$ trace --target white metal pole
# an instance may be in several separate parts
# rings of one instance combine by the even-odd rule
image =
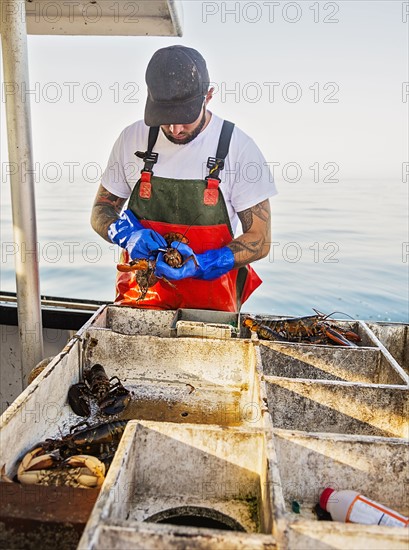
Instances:
[[[16,250],[15,259],[19,328],[21,353],[22,389],[26,386],[27,377],[32,368],[43,359],[43,345],[39,277],[33,164],[30,107],[26,94],[22,94],[22,89],[29,89],[27,37],[24,0],[8,0],[3,3],[1,27],[4,74],[4,83],[7,88],[6,103],[6,112],[9,158],[13,170],[10,176],[14,238]]]

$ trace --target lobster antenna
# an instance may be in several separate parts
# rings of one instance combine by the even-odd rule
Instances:
[[[189,226],[186,230],[182,236],[182,240],[186,235],[187,233],[196,221],[200,218],[202,214],[200,212],[198,215]],[[182,241],[181,239],[178,244],[176,248],[176,250],[177,250]]]
[[[350,318],[350,319],[355,320],[353,317],[348,314],[347,314],[344,312],[337,311],[333,311],[332,313],[325,315],[321,312],[318,310],[314,308],[312,308],[314,312],[318,315],[324,315],[323,320],[325,320],[330,317],[337,313],[338,314],[340,314]]]
[[[182,240],[186,235],[187,233],[196,221],[200,218],[202,214],[200,212],[198,215],[188,227],[182,236]],[[139,218],[142,220],[146,222],[150,228],[152,228],[150,223],[149,222],[151,221],[144,218]],[[182,241],[181,239],[178,244],[176,248],[176,250],[177,250]]]

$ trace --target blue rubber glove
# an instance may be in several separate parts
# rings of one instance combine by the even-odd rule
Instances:
[[[159,253],[156,264],[155,275],[159,277],[164,277],[171,280],[180,280],[191,277],[207,280],[215,279],[226,273],[232,269],[234,265],[234,255],[230,248],[226,247],[210,250],[204,253],[195,255],[193,251],[188,245],[178,242],[173,242],[171,246],[180,252],[184,260],[191,256],[195,258],[197,263],[191,258],[181,268],[171,268],[163,259],[163,253]]]
[[[108,229],[108,236],[112,242],[127,250],[131,259],[147,258],[152,260],[156,259],[158,248],[166,248],[167,244],[164,238],[158,233],[151,229],[145,229],[136,217],[131,210],[127,209],[121,214],[120,218],[111,224]]]

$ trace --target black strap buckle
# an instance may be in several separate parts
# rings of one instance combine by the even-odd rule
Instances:
[[[207,168],[210,170],[214,169],[221,170],[224,168],[224,159],[222,159],[214,157],[209,157],[207,163]]]
[[[143,170],[141,171],[147,171],[152,172],[152,169],[155,163],[157,162],[158,158],[158,153],[150,152],[148,151],[144,152],[139,151],[135,152],[136,157],[143,159],[145,164]]]
[[[214,157],[209,157],[207,163],[207,167],[209,170],[209,175],[204,179],[210,178],[219,179],[220,182],[219,174],[220,170],[223,170],[225,164],[224,159],[222,159]]]

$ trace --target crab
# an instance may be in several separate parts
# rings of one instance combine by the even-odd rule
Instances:
[[[18,468],[17,477],[20,483],[25,484],[34,484],[64,486],[83,488],[97,488],[101,486],[105,477],[105,465],[96,457],[89,455],[74,455],[63,460],[60,459],[56,453],[44,453],[43,447],[38,447],[25,455]]]

